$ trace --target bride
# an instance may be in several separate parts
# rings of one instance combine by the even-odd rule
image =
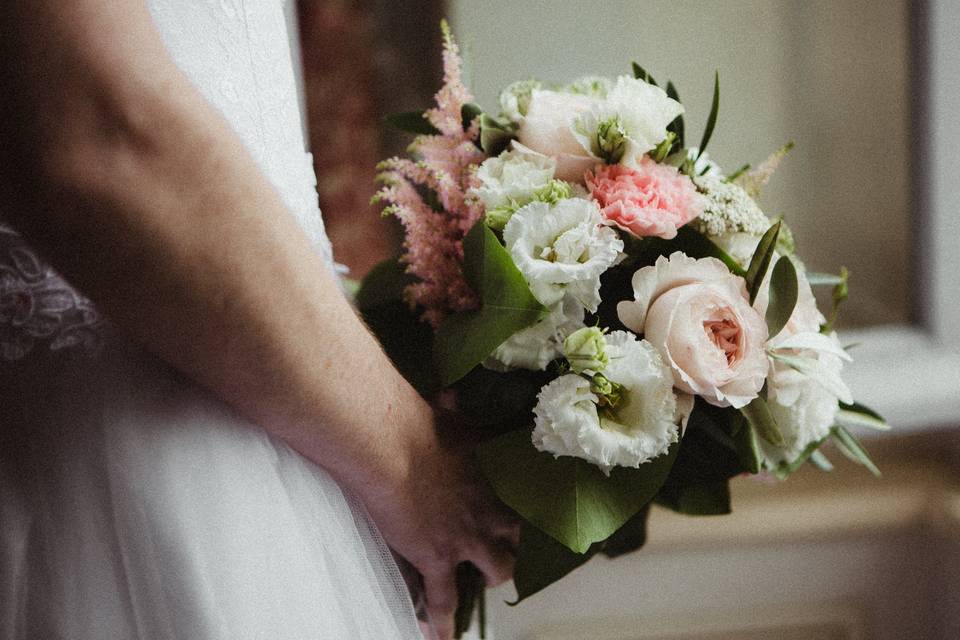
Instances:
[[[456,563],[471,560],[493,585],[510,576],[517,528],[485,490],[463,449],[442,436],[456,432],[456,422],[441,419],[395,371],[341,294],[315,201],[314,179],[303,143],[281,0],[38,0],[5,3],[0,11],[0,307],[0,638],[185,638],[382,639],[421,637],[409,598],[388,547],[405,558],[422,574],[432,637],[451,636]]]

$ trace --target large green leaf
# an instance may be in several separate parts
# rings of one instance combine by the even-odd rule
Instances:
[[[385,121],[392,126],[402,131],[415,134],[437,135],[441,132],[433,126],[424,116],[424,112],[403,112],[389,115],[385,117]]]
[[[752,305],[763,282],[776,248],[777,240],[782,222],[776,221],[762,236],[752,257],[745,277],[749,293],[749,300]]]
[[[609,558],[615,558],[636,551],[645,545],[647,538],[647,522],[650,510],[650,504],[642,508],[638,513],[633,516],[619,529],[600,545],[600,551]]]
[[[480,466],[499,498],[525,519],[576,553],[585,553],[593,543],[604,540],[616,531],[653,498],[664,482],[676,457],[680,445],[674,444],[667,453],[635,469],[615,467],[608,477],[596,466],[584,460],[568,456],[555,457],[549,453],[536,451],[530,439],[530,431],[524,428],[483,442],[477,450]]]
[[[488,156],[496,156],[506,149],[510,142],[516,138],[516,133],[509,127],[501,123],[485,113],[481,115],[480,128],[480,147]]]
[[[364,278],[357,293],[355,303],[363,319],[377,338],[394,365],[423,396],[430,396],[438,389],[439,384],[433,356],[433,330],[427,323],[421,321],[417,315],[403,299],[403,289],[414,280],[396,259],[390,259],[379,264]]]
[[[517,599],[509,604],[514,605],[557,581],[592,558],[600,548],[600,544],[594,544],[584,553],[576,553],[528,522],[524,522],[521,526],[520,540],[513,577],[515,587],[517,591]]]
[[[526,282],[509,255],[492,230],[481,220],[471,230],[464,239],[464,263],[465,277],[480,297],[481,305],[479,309],[456,314],[446,319],[437,330],[435,338],[435,355],[442,385],[449,386],[461,378],[493,352],[496,348],[515,333],[535,323],[547,315],[547,309],[533,296]]]
[[[731,513],[731,504],[729,486],[729,481],[725,480],[720,481],[681,485],[666,487],[657,495],[657,503],[681,514],[702,516],[713,515],[725,515]]]
[[[798,282],[796,270],[791,259],[784,255],[776,263],[773,270],[769,287],[769,301],[765,317],[768,328],[768,334],[771,339],[779,334],[792,315],[798,298]]]

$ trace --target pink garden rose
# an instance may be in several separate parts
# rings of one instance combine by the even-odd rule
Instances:
[[[599,203],[605,220],[638,237],[653,236],[669,239],[676,237],[677,229],[700,215],[704,208],[704,199],[697,191],[692,181],[672,166],[659,164],[644,155],[636,169],[621,165],[606,165],[597,168],[595,172],[587,175],[587,185],[593,198]]]
[[[521,122],[517,132],[520,150],[527,149],[553,158],[556,162],[556,177],[565,181],[583,184],[584,175],[598,161],[587,152],[573,134],[571,128],[574,121],[579,114],[591,108],[596,100],[587,96],[546,90],[536,90],[532,92],[526,115]]]
[[[619,302],[617,314],[623,323],[655,346],[672,369],[677,389],[700,396],[715,406],[741,408],[757,397],[767,376],[769,366],[765,351],[768,332],[763,316],[750,305],[745,280],[731,273],[721,261],[713,258],[694,259],[676,251],[668,258],[661,256],[655,265],[639,269],[633,276],[634,301]]]

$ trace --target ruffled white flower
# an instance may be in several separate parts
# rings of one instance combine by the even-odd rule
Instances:
[[[566,294],[593,313],[600,302],[600,276],[618,259],[624,244],[613,229],[603,225],[598,205],[592,201],[573,198],[563,200],[552,206],[542,202],[533,202],[521,208],[511,217],[504,230],[505,245],[517,267],[524,276],[534,296],[544,305],[551,306],[560,301]]]
[[[534,370],[545,370],[549,363],[561,355],[565,338],[584,326],[584,308],[570,298],[554,304],[548,316],[539,322],[516,333],[498,347],[483,364],[487,368],[499,371],[507,371],[518,368]]]
[[[524,153],[513,150],[508,150],[495,157],[485,160],[478,168],[476,175],[480,182],[479,186],[470,189],[468,193],[482,201],[487,211],[507,205],[520,206],[533,200],[535,192],[549,184],[553,178],[556,167],[555,160],[542,154],[532,153]]]
[[[635,169],[641,156],[654,148],[667,137],[667,125],[684,112],[683,106],[671,98],[660,88],[643,81],[627,76],[620,76],[604,100],[599,100],[588,110],[583,111],[574,121],[571,131],[586,151],[599,158],[609,156],[610,150],[600,148],[600,137],[609,137],[615,133],[618,139],[622,137],[623,145],[616,150],[617,161]]]
[[[720,176],[707,174],[696,178],[695,182],[700,190],[707,197],[703,213],[693,223],[700,232],[712,237],[720,237],[738,233],[760,236],[769,228],[771,222],[745,190],[735,184],[727,182]]]
[[[512,83],[505,88],[501,92],[499,96],[499,102],[501,109],[501,113],[512,122],[519,122],[527,113],[532,93],[542,87],[541,82],[532,79],[519,81]]]
[[[535,411],[535,427],[532,437],[536,449],[560,456],[574,456],[596,464],[606,473],[614,466],[636,467],[665,453],[678,438],[680,417],[670,371],[653,346],[627,332],[620,331],[609,334],[606,339],[610,362],[604,370],[604,376],[620,386],[620,400],[615,406],[599,407],[600,398],[592,392],[590,379],[574,374],[563,375],[541,389]]]

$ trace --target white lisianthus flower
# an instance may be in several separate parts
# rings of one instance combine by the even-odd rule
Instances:
[[[592,201],[572,197],[552,205],[542,202],[533,202],[519,209],[506,224],[503,235],[506,247],[518,268],[525,278],[534,296],[544,305],[551,306],[560,301],[565,295],[571,297],[588,310],[594,312],[600,302],[600,275],[618,260],[624,244],[615,231],[603,223],[598,205]]]
[[[519,206],[532,200],[536,191],[548,185],[555,175],[556,163],[552,158],[540,154],[524,153],[513,150],[509,150],[486,160],[477,168],[476,177],[480,180],[480,185],[469,190],[468,194],[480,200],[484,205],[487,211],[507,205]]]
[[[561,355],[565,338],[583,327],[584,313],[583,307],[570,298],[557,303],[552,307],[548,316],[539,322],[516,333],[499,346],[482,364],[487,368],[499,371],[507,371],[518,368],[533,370],[543,370],[555,359]]]
[[[695,178],[694,182],[705,197],[706,204],[702,213],[693,223],[700,232],[712,238],[718,238],[743,233],[759,237],[770,227],[771,222],[747,192],[738,185],[725,181],[722,176],[708,174]]]
[[[677,117],[685,112],[682,105],[666,95],[665,91],[644,81],[627,76],[620,76],[604,100],[597,101],[589,110],[585,110],[577,116],[571,129],[572,134],[588,153],[598,158],[604,158],[636,168],[641,156],[654,148],[667,137],[666,127]]]
[[[541,89],[542,85],[538,80],[523,80],[512,83],[501,91],[499,99],[502,114],[511,121],[516,123],[520,122],[527,113],[533,91]]]
[[[535,426],[532,437],[535,448],[561,456],[572,456],[584,459],[598,466],[607,474],[613,466],[636,467],[665,453],[678,438],[680,417],[670,371],[653,346],[628,332],[618,331],[606,336],[606,349],[611,359],[603,374],[604,378],[617,386],[616,402],[611,403],[593,391],[590,379],[574,374],[563,375],[541,389],[535,411]]]
[[[583,76],[571,82],[563,87],[563,90],[568,93],[583,95],[596,98],[606,98],[611,89],[614,87],[614,81],[607,77],[603,76]]]

